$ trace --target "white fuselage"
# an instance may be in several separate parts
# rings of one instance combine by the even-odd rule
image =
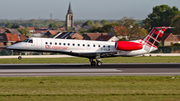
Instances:
[[[147,53],[149,53],[143,49],[130,51],[117,50],[115,47],[115,42],[99,41],[93,41],[81,40],[63,39],[43,38],[30,38],[25,42],[21,42],[8,47],[8,49],[14,50],[29,51],[37,51],[48,52],[52,52],[63,53],[73,55],[73,54],[76,55],[78,54],[83,56],[86,57],[87,54],[91,54],[91,55],[95,54],[110,54],[114,56],[132,56],[139,55]],[[86,54],[86,55],[82,55],[85,54]]]

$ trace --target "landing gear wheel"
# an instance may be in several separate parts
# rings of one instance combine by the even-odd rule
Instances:
[[[17,58],[20,60],[23,58],[20,56]]]
[[[93,60],[91,63],[91,66],[95,66],[96,64],[95,60],[94,62]]]
[[[102,62],[101,61],[97,61],[97,66],[99,66],[99,68],[102,64]]]

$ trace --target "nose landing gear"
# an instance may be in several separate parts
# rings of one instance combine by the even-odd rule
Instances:
[[[21,54],[21,53],[20,51],[18,58],[20,61],[22,59]]]

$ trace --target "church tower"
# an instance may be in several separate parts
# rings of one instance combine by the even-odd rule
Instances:
[[[73,13],[71,9],[71,3],[69,3],[69,6],[68,11],[66,15],[66,27],[68,28],[69,27],[73,28],[74,24],[73,15]]]

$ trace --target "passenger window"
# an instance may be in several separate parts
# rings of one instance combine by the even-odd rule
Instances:
[[[33,40],[29,40],[29,43],[33,43]]]
[[[57,43],[54,44],[57,45]]]
[[[50,42],[50,45],[52,45],[52,42]]]
[[[63,44],[66,45],[66,43]]]
[[[77,45],[80,46],[80,44]]]
[[[85,44],[82,45],[85,46]]]
[[[58,44],[61,45],[61,43]]]
[[[95,47],[95,45],[92,46]]]
[[[89,43],[87,46],[90,47]]]
[[[70,44],[71,43],[68,43],[68,47]]]
[[[74,46],[75,46],[74,42],[73,45]]]
[[[100,45],[97,46],[102,47]]]
[[[105,45],[102,46],[105,47]]]
[[[45,44],[48,44],[48,42],[45,42]]]
[[[107,47],[110,48],[110,46]]]

